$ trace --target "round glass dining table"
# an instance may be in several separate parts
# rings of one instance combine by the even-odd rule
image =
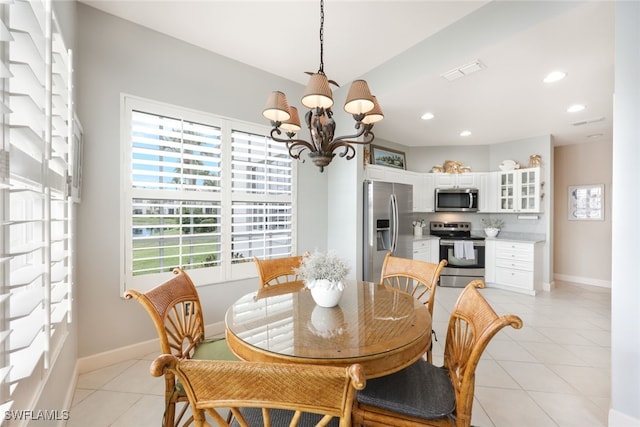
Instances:
[[[247,294],[234,303],[226,313],[226,336],[230,349],[242,360],[346,366],[360,362],[368,379],[395,372],[409,365],[420,358],[430,346],[432,321],[426,306],[409,294],[372,283],[359,281],[346,281],[345,290],[337,307],[326,308],[316,305],[307,289],[272,292],[265,296],[258,292]]]

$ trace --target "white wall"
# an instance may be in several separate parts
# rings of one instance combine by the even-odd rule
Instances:
[[[628,196],[637,194],[640,185],[640,78],[640,3],[620,1],[616,3],[614,126],[613,142],[612,211],[612,284],[611,403],[609,417],[609,426],[640,426],[640,335],[640,279],[638,273],[638,265],[640,258],[640,228],[637,223],[640,210],[640,198]]]
[[[78,210],[78,243],[79,357],[85,357],[154,338],[155,332],[147,315],[137,303],[123,300],[120,294],[119,271],[121,250],[119,217],[120,213],[120,120],[119,102],[121,92],[237,119],[267,125],[261,113],[267,95],[273,90],[282,90],[293,100],[298,99],[304,89],[299,85],[106,14],[78,2],[78,24],[77,75],[78,111],[85,133],[83,184],[83,198]],[[326,184],[327,177],[318,173],[317,168],[309,161],[299,165],[299,188],[310,189],[299,192],[298,251],[326,245]],[[222,321],[226,308],[242,295],[255,289],[255,281],[248,280],[200,287],[206,324]]]

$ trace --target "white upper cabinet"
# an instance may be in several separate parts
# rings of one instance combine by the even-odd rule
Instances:
[[[435,188],[479,188],[479,177],[483,174],[475,173],[461,173],[457,174],[453,173],[433,173]]]
[[[409,172],[413,186],[413,212],[434,212],[434,193],[433,174]]]
[[[412,184],[411,180],[412,180],[411,174],[415,174],[413,172],[409,172],[404,170],[386,166],[374,165],[367,165],[365,171],[365,175],[367,179],[375,181],[393,182],[397,183]]]
[[[384,166],[374,165],[368,165],[365,170],[365,175],[368,180],[410,184],[413,186],[413,211],[418,212],[434,212],[434,195],[433,174],[407,171]]]
[[[479,194],[478,197],[478,212],[496,212],[497,208],[496,174],[490,173],[482,173],[477,176]]]
[[[541,193],[540,168],[528,168],[524,169],[517,169],[512,171],[502,172],[497,172],[498,199],[497,208],[497,212],[540,212],[541,208]]]

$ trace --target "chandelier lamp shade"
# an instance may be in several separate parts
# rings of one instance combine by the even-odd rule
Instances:
[[[274,141],[285,143],[292,158],[299,160],[305,149],[315,165],[323,172],[336,155],[335,151],[339,150],[338,156],[351,160],[356,154],[354,146],[370,144],[375,137],[372,131],[373,125],[384,117],[376,97],[372,95],[366,81],[354,79],[348,92],[344,106],[345,112],[351,114],[355,122],[355,134],[336,137],[334,133],[336,124],[333,118],[333,96],[330,84],[338,86],[336,82],[328,79],[324,72],[323,55],[324,1],[320,0],[320,67],[316,73],[307,72],[310,77],[300,102],[308,109],[304,117],[310,136],[310,140],[296,139],[296,133],[302,128],[297,108],[289,105],[285,94],[280,91],[273,91],[269,96],[262,115],[271,122],[272,128],[270,135]],[[286,137],[281,136],[284,130]]]

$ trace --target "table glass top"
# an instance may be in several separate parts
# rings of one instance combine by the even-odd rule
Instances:
[[[257,292],[245,295],[230,307],[226,315],[227,331],[247,344],[262,350],[288,356],[306,358],[353,358],[384,353],[405,346],[425,336],[425,328],[431,329],[431,319],[426,307],[410,295],[368,282],[347,281],[344,293],[338,306],[331,308],[317,306],[306,288],[296,292],[259,298]]]

